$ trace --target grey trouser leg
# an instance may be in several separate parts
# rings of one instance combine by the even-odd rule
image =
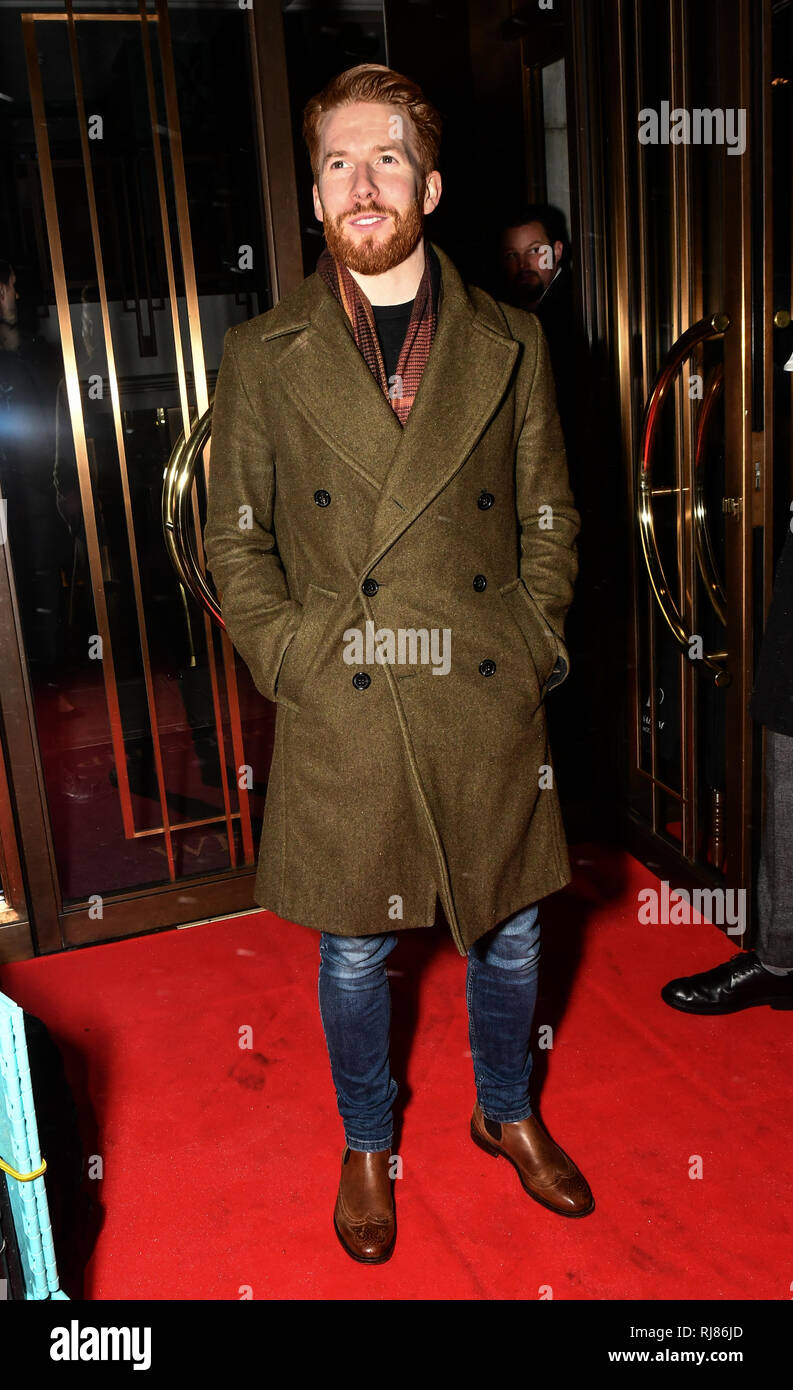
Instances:
[[[766,729],[765,779],[766,783],[765,816],[757,885],[758,921],[754,947],[762,963],[779,967],[793,967],[793,738]]]

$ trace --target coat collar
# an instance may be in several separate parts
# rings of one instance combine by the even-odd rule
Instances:
[[[367,572],[458,471],[479,440],[508,388],[520,346],[509,334],[492,300],[479,290],[475,304],[450,258],[432,242],[441,266],[441,299],[437,330],[416,398],[403,428],[362,358],[343,310],[316,272],[307,278],[296,291],[269,313],[264,340],[295,335],[278,358],[278,377],[294,403],[328,445],[379,494],[363,574]]]

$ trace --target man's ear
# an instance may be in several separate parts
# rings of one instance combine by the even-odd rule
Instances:
[[[315,214],[317,218],[320,222],[324,221],[324,215],[319,196],[318,187],[315,182],[312,187],[312,192]]]
[[[564,242],[557,240],[554,244],[553,248],[554,250],[554,263],[555,267],[559,265],[562,259],[564,248]]]
[[[440,174],[437,170],[433,170],[427,176],[424,183],[423,210],[425,214],[432,212],[437,205],[440,199],[442,191],[442,182]]]

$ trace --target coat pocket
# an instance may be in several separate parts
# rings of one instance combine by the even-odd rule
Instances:
[[[552,633],[546,632],[544,622],[538,608],[528,593],[522,580],[518,578],[499,588],[499,593],[516,625],[527,648],[535,673],[540,695],[544,694],[544,687],[554,668],[557,657],[557,643]]]
[[[301,621],[284,654],[275,689],[276,701],[298,711],[301,707],[300,701],[305,682],[313,670],[321,653],[322,639],[333,605],[338,597],[338,593],[310,583],[305,592]]]

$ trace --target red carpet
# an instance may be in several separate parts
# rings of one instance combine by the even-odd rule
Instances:
[[[732,954],[735,944],[714,926],[638,926],[636,893],[658,880],[628,856],[601,846],[574,849],[575,882],[543,904],[544,938],[536,1025],[553,1025],[554,1048],[535,1052],[534,1104],[547,1128],[584,1170],[598,1203],[593,1215],[572,1222],[547,1211],[525,1195],[511,1166],[476,1149],[467,1132],[474,1096],[464,995],[465,966],[444,928],[405,933],[392,957],[393,1070],[400,1087],[394,1148],[403,1156],[404,1176],[396,1185],[398,1236],[394,1257],[383,1267],[358,1266],[344,1254],[330,1225],[343,1141],[317,1003],[318,933],[262,913],[61,954],[0,968],[0,988],[44,1021],[61,1049],[80,1108],[86,1153],[102,1155],[104,1180],[86,1183],[104,1212],[82,1291],[70,1280],[61,1254],[62,1281],[69,1295],[94,1299],[240,1299],[249,1288],[254,1299],[538,1299],[549,1286],[554,1299],[789,1299],[791,1295],[790,1042],[793,1014],[759,1008],[720,1018],[685,1016],[665,1006],[658,991],[667,978],[709,967]],[[237,1046],[245,1028],[253,1029],[251,1051]],[[702,1160],[702,1178],[688,1176],[695,1155]]]

